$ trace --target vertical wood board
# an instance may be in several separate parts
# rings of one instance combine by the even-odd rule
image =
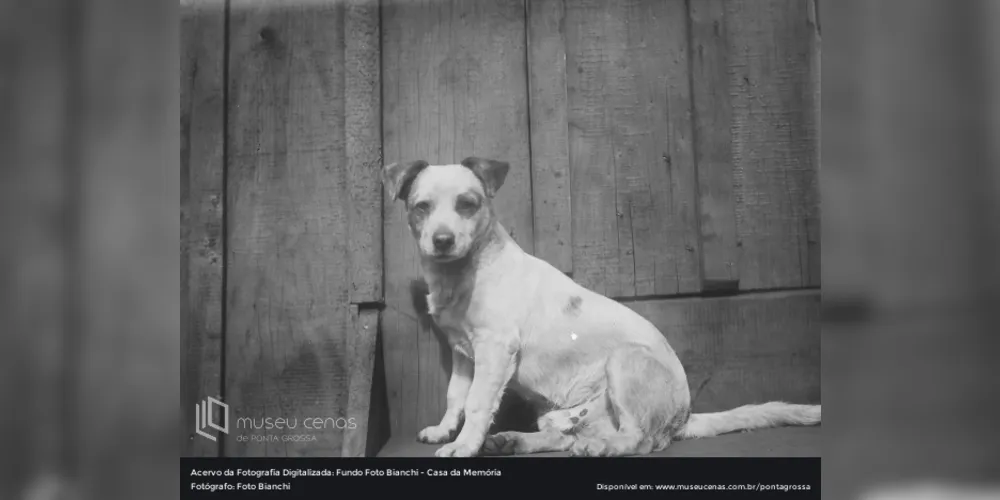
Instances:
[[[225,2],[220,0],[202,0],[182,8],[181,33],[180,117],[181,219],[182,324],[181,335],[181,417],[181,448],[183,456],[217,456],[220,450],[217,443],[197,436],[194,432],[192,412],[196,403],[209,396],[217,398],[221,396],[222,365],[223,279],[224,245],[223,223],[224,195],[224,100]]]
[[[280,6],[258,0],[233,0],[230,13],[229,158],[227,186],[228,256],[226,356],[226,397],[234,427],[226,439],[226,456],[327,456],[343,447],[346,413],[349,402],[348,338],[352,335],[349,306],[351,276],[347,235],[351,218],[346,202],[351,196],[346,173],[344,5],[335,3]],[[291,419],[324,418],[323,428],[311,433],[316,440],[286,442],[281,435],[300,431],[249,428],[266,417]],[[240,434],[268,439],[239,441]]]
[[[726,16],[729,41],[729,68],[737,229],[740,252],[740,290],[815,286],[819,284],[818,124],[819,108],[819,75],[818,40],[813,3],[794,0],[736,0],[727,4]]]
[[[692,293],[700,290],[696,188],[688,59],[687,10],[684,1],[646,2],[605,2],[582,0],[566,4],[566,41],[574,248],[574,279],[589,288],[612,297]]]
[[[572,272],[572,224],[567,110],[565,24],[564,0],[526,0],[527,10],[529,99],[531,141],[530,145],[534,226],[535,255],[567,274]]]

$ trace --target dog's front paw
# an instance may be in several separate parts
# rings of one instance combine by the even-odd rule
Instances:
[[[421,443],[434,444],[448,443],[454,440],[457,430],[438,425],[427,427],[419,432],[417,438]]]
[[[476,447],[459,442],[455,442],[444,445],[435,452],[435,457],[471,457],[476,456],[477,451]]]

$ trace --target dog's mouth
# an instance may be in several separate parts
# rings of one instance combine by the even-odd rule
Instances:
[[[436,249],[424,253],[424,256],[435,263],[447,263],[459,260],[464,256],[464,252],[460,252],[456,246],[448,249]]]
[[[429,256],[434,262],[443,263],[451,262],[459,259],[460,256],[449,253],[435,253]]]

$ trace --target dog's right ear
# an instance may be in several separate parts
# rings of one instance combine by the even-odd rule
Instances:
[[[384,185],[390,194],[396,199],[404,200],[408,197],[410,188],[413,181],[422,170],[428,166],[428,162],[421,160],[406,162],[399,162],[393,163],[384,167],[382,173],[382,180]]]

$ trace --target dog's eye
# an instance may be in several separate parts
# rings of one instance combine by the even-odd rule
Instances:
[[[456,210],[464,212],[473,212],[478,209],[477,203],[471,200],[463,199],[459,199],[456,204]]]
[[[421,202],[416,203],[413,208],[418,211],[424,212],[428,210],[429,208],[429,203],[425,201],[421,201]]]

